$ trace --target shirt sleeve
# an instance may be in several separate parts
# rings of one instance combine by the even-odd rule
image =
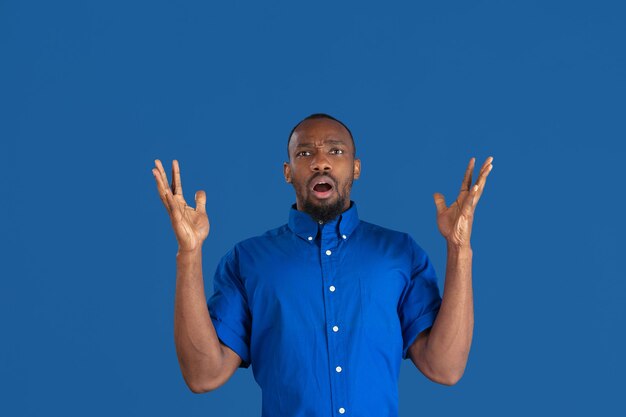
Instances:
[[[440,307],[442,299],[440,295],[435,271],[426,253],[412,238],[408,235],[411,257],[411,274],[409,282],[403,292],[399,305],[398,310],[402,331],[403,341],[402,358],[407,360],[408,350],[420,332],[432,327]]]
[[[218,337],[222,343],[230,348],[238,354],[242,360],[239,368],[248,368],[250,364],[250,346],[251,316],[245,289],[239,273],[237,250],[235,246],[223,257],[218,265],[214,278],[214,291],[207,303],[211,319]]]

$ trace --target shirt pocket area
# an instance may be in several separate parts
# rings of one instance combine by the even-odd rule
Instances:
[[[363,331],[365,336],[373,345],[372,347],[383,349],[387,351],[397,350],[401,353],[402,341],[401,328],[397,308],[399,298],[401,291],[395,283],[393,279],[381,279],[379,275],[371,274],[364,274],[359,276],[359,283],[360,289],[359,294],[361,306]]]

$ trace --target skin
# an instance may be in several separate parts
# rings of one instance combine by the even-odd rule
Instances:
[[[289,144],[289,150],[290,162],[284,162],[283,169],[285,180],[293,185],[296,195],[296,208],[303,212],[306,200],[315,205],[331,204],[339,199],[341,193],[345,199],[342,211],[348,210],[350,203],[350,194],[352,182],[360,177],[361,161],[354,158],[354,147],[348,131],[341,124],[327,118],[306,120],[294,131]],[[330,176],[335,182],[330,199],[319,200],[311,190],[311,181],[321,175]]]
[[[183,377],[191,391],[195,393],[204,393],[215,389],[224,384],[234,373],[242,361],[234,351],[219,341],[207,308],[202,271],[202,258],[201,247],[209,232],[209,222],[205,208],[206,194],[201,190],[195,194],[196,208],[188,206],[183,196],[179,165],[177,160],[173,160],[172,173],[173,183],[170,188],[161,161],[157,159],[152,170],[160,197],[169,215],[179,246],[176,258],[177,266],[174,323],[174,337],[178,359]]]
[[[437,211],[437,221],[439,230],[447,243],[447,258],[444,291],[441,308],[432,327],[420,333],[413,344],[409,348],[409,356],[417,368],[431,380],[447,385],[455,385],[463,375],[466,366],[472,339],[474,321],[472,283],[472,252],[470,241],[474,215],[477,204],[484,190],[486,180],[493,167],[493,157],[488,157],[481,167],[476,183],[472,186],[472,173],[474,169],[475,158],[471,158],[462,181],[461,189],[455,201],[447,207],[444,196],[438,192],[433,195]]]
[[[202,274],[202,244],[209,234],[209,222],[205,208],[206,194],[201,190],[195,193],[196,209],[188,206],[183,196],[179,164],[175,159],[172,165],[173,184],[171,188],[161,162],[157,159],[152,170],[160,197],[168,213],[178,242],[174,329],[174,335],[179,363],[186,383],[194,393],[204,393],[218,388],[232,376],[241,363],[241,358],[231,349],[220,342],[211,321],[207,307]],[[447,244],[447,258],[445,282],[441,308],[432,327],[420,333],[409,349],[409,356],[416,367],[431,380],[446,385],[456,384],[464,373],[471,345],[474,323],[471,267],[472,255],[470,240],[475,209],[484,189],[487,177],[492,169],[493,158],[489,156],[481,168],[476,183],[471,185],[475,159],[471,158],[466,170],[458,197],[447,207],[443,194],[437,193],[433,195],[436,208],[438,227]],[[344,194],[343,212],[349,208],[352,181],[360,177],[361,161],[354,158],[354,149],[348,132],[341,124],[329,119],[311,119],[303,122],[294,132],[289,145],[290,161],[283,164],[284,179],[295,188],[297,210],[303,210],[306,202],[316,205],[334,203]],[[323,202],[311,192],[311,181],[321,175],[331,176],[335,184],[330,197]]]

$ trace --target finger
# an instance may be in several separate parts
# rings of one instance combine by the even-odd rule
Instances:
[[[206,203],[206,194],[204,191],[200,190],[201,191],[196,192],[195,196],[196,206],[196,211],[200,213],[206,213],[206,207],[205,209]]]
[[[155,164],[159,172],[162,182],[167,189],[170,189],[169,183],[162,164],[160,160],[156,158],[155,163]]]
[[[168,201],[166,197],[167,187],[163,184],[163,180],[162,177],[157,168],[153,168],[152,171],[153,175],[155,178],[159,195],[159,197],[165,206],[169,214],[171,211]]]
[[[467,216],[472,216],[475,210],[476,205],[480,197],[480,188],[476,183],[471,189],[468,196],[463,202],[461,209],[462,213]]]
[[[475,159],[476,158],[472,157],[469,163],[465,173],[464,178],[462,182],[461,191],[469,191],[471,184],[472,179],[472,175],[474,168],[475,163]]]
[[[484,190],[487,178],[494,166],[490,163],[483,168],[476,183],[472,188],[471,205],[474,207],[479,200]]]
[[[477,186],[477,197],[480,198],[484,189],[486,182],[487,178],[489,174],[493,168],[493,164],[489,164],[483,171],[479,177],[475,186],[476,188]]]
[[[182,219],[182,215],[181,210],[179,206],[175,200],[173,195],[171,192],[167,191],[165,193],[165,197],[167,201],[170,208],[170,215],[173,221],[175,222],[181,219]]]
[[[490,165],[491,165],[493,161],[493,157],[489,156],[485,161],[481,167],[479,175]]]
[[[481,168],[476,184],[476,185],[480,186],[478,191],[480,191],[480,189],[484,184],[486,180],[486,178],[493,167],[492,163],[493,159],[493,157],[488,157],[487,159]]]
[[[174,160],[173,163],[172,168],[173,188],[173,193],[176,195],[183,195],[182,184],[181,180],[179,164],[177,160]]]
[[[472,215],[475,209],[476,205],[478,201],[478,186],[474,185],[469,192],[468,197],[464,201],[462,205],[461,210],[464,215]]]
[[[437,211],[438,214],[445,210],[447,206],[446,207],[445,197],[440,193],[434,193],[433,196]]]

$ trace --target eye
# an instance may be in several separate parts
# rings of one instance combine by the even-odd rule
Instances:
[[[341,149],[337,149],[335,148],[330,151],[331,154],[339,155],[344,153],[345,152]]]
[[[309,151],[301,151],[296,153],[296,157],[307,156],[311,155]]]

